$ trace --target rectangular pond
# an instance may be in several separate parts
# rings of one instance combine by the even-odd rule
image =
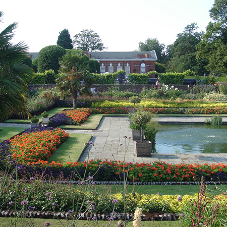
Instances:
[[[227,153],[227,125],[222,125],[218,127],[210,126],[212,125],[202,124],[160,124],[160,128],[156,136],[156,143],[155,148],[157,153],[164,154],[183,153],[181,154],[190,153]]]

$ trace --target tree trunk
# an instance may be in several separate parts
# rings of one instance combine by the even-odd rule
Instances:
[[[77,109],[77,91],[76,89],[73,93],[73,109]]]

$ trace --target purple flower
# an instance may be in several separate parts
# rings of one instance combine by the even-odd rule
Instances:
[[[96,220],[96,217],[93,217],[92,220]]]
[[[25,205],[28,204],[28,201],[24,200],[21,202],[21,205]]]
[[[35,209],[35,205],[34,207],[28,206],[28,208],[31,212],[32,211]]]
[[[49,222],[45,222],[44,226],[45,225],[46,226],[50,226],[52,224]]]
[[[113,220],[112,216],[111,218],[110,216],[109,221],[111,221],[112,223]]]
[[[119,203],[117,199],[115,199],[111,202],[114,204],[115,203]]]
[[[74,211],[70,210],[69,209],[68,213],[72,213]]]
[[[9,204],[10,205],[14,204],[14,202],[12,201],[10,201]]]
[[[54,202],[53,201],[52,206],[55,206],[57,204]]]
[[[25,188],[24,191],[27,192],[28,190],[29,189]]]

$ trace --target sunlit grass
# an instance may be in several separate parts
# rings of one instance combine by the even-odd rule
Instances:
[[[57,161],[65,163],[68,162],[77,162],[81,154],[85,147],[84,143],[86,143],[90,140],[91,136],[90,134],[70,134],[70,138],[68,139],[62,144],[58,148],[51,156],[48,160],[50,162],[54,161],[57,162]]]
[[[13,136],[14,136],[23,131],[24,131],[25,128],[21,127],[1,127],[0,130],[0,142],[1,142],[10,138]]]

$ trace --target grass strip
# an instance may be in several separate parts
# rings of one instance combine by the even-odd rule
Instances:
[[[90,140],[91,136],[90,134],[70,134],[70,138],[68,139],[62,144],[58,148],[51,156],[48,160],[50,162],[54,161],[56,162],[60,161],[59,162],[67,163],[65,162],[77,162],[81,154],[85,148],[84,142],[85,143],[86,143]]]
[[[192,196],[198,193],[199,193],[201,185],[133,185],[127,185],[126,192],[127,193],[132,193],[133,191],[139,194],[148,194],[148,195],[152,194],[169,195],[179,195],[183,196],[186,195],[190,195]],[[98,193],[103,193],[104,191],[107,193],[112,194],[119,193],[123,193],[124,189],[124,185],[97,185],[93,186],[94,190]],[[227,190],[227,186],[225,185],[218,185],[217,187],[214,185],[207,185],[206,187],[206,191],[208,194],[213,196],[221,194]],[[83,186],[85,191],[85,186],[83,185],[78,187],[78,185],[73,186],[77,189],[83,190]]]
[[[25,128],[21,127],[1,127],[0,130],[0,142],[1,142],[10,138],[25,130]]]
[[[105,221],[98,221],[98,222],[94,220],[80,220],[74,221],[74,225],[73,224],[73,220],[69,220],[63,219],[59,220],[55,219],[51,219],[31,218],[13,218],[9,217],[7,218],[1,217],[0,220],[2,226],[18,226],[16,227],[33,226],[40,227],[45,225],[45,221],[51,223],[51,226],[58,227],[68,226],[77,226],[82,227],[91,226],[108,227],[106,226],[112,227],[116,227],[118,222],[119,221],[111,221],[113,222]],[[181,225],[180,221],[143,221],[142,224],[143,227],[164,227],[162,226],[169,227],[180,227]],[[133,222],[131,221],[127,223],[127,227],[133,227]],[[17,220],[16,225],[14,222]]]

